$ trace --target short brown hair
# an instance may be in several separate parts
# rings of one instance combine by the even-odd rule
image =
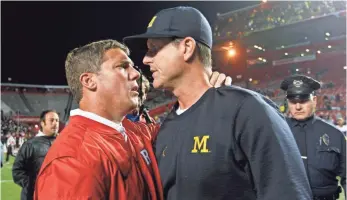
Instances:
[[[80,74],[88,72],[95,73],[99,71],[101,66],[104,61],[104,54],[107,50],[112,49],[120,49],[124,51],[127,55],[131,54],[127,46],[115,40],[112,40],[104,40],[93,42],[84,46],[74,49],[68,53],[65,63],[65,69],[67,81],[71,91],[78,104],[82,98],[82,85],[79,80]]]
[[[195,48],[195,55],[198,55],[200,61],[204,66],[206,68],[212,67],[212,60],[211,49],[207,46],[197,41],[196,40],[197,48]],[[180,38],[175,39],[173,42],[176,45],[182,41],[184,39]]]

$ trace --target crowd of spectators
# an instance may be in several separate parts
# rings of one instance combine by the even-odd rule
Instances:
[[[341,11],[346,9],[346,5],[344,1],[288,1],[284,2],[269,2],[263,3],[258,6],[233,12],[219,17],[219,20],[216,25],[214,31],[214,36],[217,38],[225,38],[238,39],[249,35],[254,32],[266,30],[285,25],[294,23],[313,18],[319,17],[330,14],[336,14]]]
[[[6,153],[6,157],[4,160],[1,156],[1,162],[8,162],[9,156],[15,156],[18,150],[25,141],[33,137],[34,137],[37,132],[35,127],[25,124],[19,122],[19,121],[15,120],[16,113],[11,112],[7,114],[4,114],[3,110],[1,110],[1,140],[2,152]]]

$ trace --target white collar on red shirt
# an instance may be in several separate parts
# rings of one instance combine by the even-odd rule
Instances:
[[[122,134],[126,141],[127,141],[127,135],[126,135],[124,127],[123,128],[122,123],[117,123],[100,116],[94,113],[88,112],[89,111],[84,111],[80,109],[75,109],[70,111],[70,116],[80,115],[81,116],[95,121],[110,127],[116,130]]]

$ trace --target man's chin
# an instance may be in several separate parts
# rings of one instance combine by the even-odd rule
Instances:
[[[133,98],[131,102],[131,109],[132,111],[138,107],[139,103],[138,102],[138,98]]]
[[[154,80],[153,83],[153,87],[156,89],[163,89],[163,84],[159,81]]]
[[[294,118],[297,120],[301,121],[306,119],[309,118],[303,115],[294,115]]]

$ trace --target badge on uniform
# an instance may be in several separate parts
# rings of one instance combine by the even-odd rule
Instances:
[[[323,140],[323,143],[327,146],[329,146],[330,140],[328,135],[326,134],[324,134],[324,135],[320,137],[320,146]]]
[[[301,87],[303,85],[303,81],[301,80],[294,80],[293,83],[294,86],[297,87]]]

